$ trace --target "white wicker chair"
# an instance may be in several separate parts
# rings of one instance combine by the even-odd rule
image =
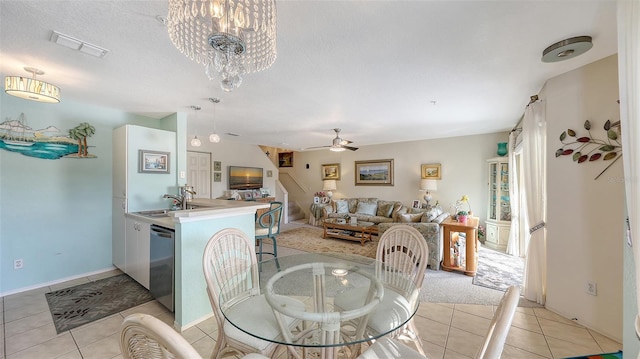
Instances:
[[[121,326],[120,345],[122,356],[126,359],[160,359],[164,358],[169,359],[177,358],[192,359],[202,359],[198,352],[177,332],[171,327],[155,317],[146,314],[138,313],[129,315],[125,318]]]
[[[409,310],[415,306],[424,277],[429,255],[429,249],[423,237],[416,229],[406,225],[396,225],[386,231],[381,237],[377,249],[377,259],[383,262],[378,274],[385,285],[385,293],[382,301],[374,310],[369,317],[368,326],[378,333],[384,332],[397,325],[389,322],[390,312],[397,321],[404,321],[412,315]],[[353,309],[363,304],[366,293],[357,293],[353,291],[341,296],[336,296],[335,305],[346,310]],[[393,333],[392,337],[413,340],[420,353],[424,355],[422,344],[412,319],[406,325]],[[398,306],[391,303],[405,302],[406,312],[392,311]]]
[[[519,302],[520,290],[518,286],[510,286],[507,290],[496,310],[493,317],[486,335],[483,345],[476,354],[475,359],[500,359],[508,333],[510,328]]]
[[[479,348],[474,358],[477,359],[500,359],[508,333],[511,326],[519,300],[519,296],[520,292],[518,286],[511,286],[506,292],[500,302],[493,317],[487,332],[483,346]],[[426,356],[399,342],[389,338],[380,338],[356,359],[389,359],[393,358],[412,359],[427,359]]]
[[[233,315],[233,322],[241,327],[252,327],[256,329],[256,334],[263,338],[276,338],[280,336],[280,329],[271,308],[260,291],[256,254],[254,246],[254,238],[250,238],[243,232],[237,229],[228,228],[220,231],[212,236],[205,248],[203,258],[203,267],[207,290],[218,326],[218,334],[212,358],[219,358],[229,353],[244,355],[250,353],[257,353],[272,357],[278,346],[274,343],[259,339],[240,330],[225,319],[220,307],[220,295],[224,297],[225,301],[233,299],[234,304],[232,308],[226,311],[227,316]],[[299,308],[304,308],[304,304],[292,299],[289,305]],[[288,325],[296,326],[298,321],[288,317]]]

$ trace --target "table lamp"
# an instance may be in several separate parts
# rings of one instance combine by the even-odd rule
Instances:
[[[323,183],[323,191],[327,191],[326,192],[327,197],[331,200],[331,199],[333,195],[332,191],[337,189],[337,185],[336,180],[324,180]]]
[[[429,202],[433,199],[432,198],[431,192],[433,192],[437,191],[437,181],[433,179],[422,179],[420,183],[420,190],[426,191],[425,192],[424,198],[425,200],[428,208],[430,206]]]

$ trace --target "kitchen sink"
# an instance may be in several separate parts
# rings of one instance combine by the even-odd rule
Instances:
[[[161,209],[157,210],[152,210],[135,212],[135,214],[141,215],[144,216],[156,218],[159,217],[168,217],[170,212],[170,210],[166,209]]]

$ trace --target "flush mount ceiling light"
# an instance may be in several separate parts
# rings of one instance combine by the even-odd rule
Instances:
[[[556,62],[566,60],[581,55],[593,47],[591,36],[579,36],[563,40],[553,44],[548,47],[543,51],[542,62]]]
[[[219,103],[221,99],[215,98],[209,98],[209,101],[213,103],[214,105],[214,109],[213,128],[213,132],[209,137],[210,142],[215,143],[219,143],[220,141],[220,136],[216,133],[215,118],[215,104]]]
[[[40,102],[51,103],[60,103],[60,90],[57,86],[36,79],[36,75],[43,75],[44,71],[30,67],[24,67],[25,71],[32,73],[32,78],[30,78],[19,76],[5,76],[5,91],[7,94],[26,99]]]
[[[174,46],[189,58],[205,65],[205,72],[209,79],[218,78],[223,90],[230,91],[239,87],[245,74],[261,71],[270,67],[276,59],[276,11],[275,0],[169,0],[167,23],[169,36]]]
[[[56,31],[53,31],[49,40],[59,45],[75,50],[79,51],[86,54],[100,58],[104,58],[108,54],[109,50],[96,45],[91,44],[73,37],[61,33]]]

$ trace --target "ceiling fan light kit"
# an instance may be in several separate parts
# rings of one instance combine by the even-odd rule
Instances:
[[[341,128],[333,128],[334,132],[336,133],[336,137],[332,141],[332,145],[328,146],[318,146],[306,148],[306,149],[323,148],[329,148],[330,151],[336,152],[340,152],[344,151],[348,149],[355,152],[358,148],[350,146],[346,146],[353,141],[341,139],[339,135]]]
[[[593,47],[592,38],[589,36],[579,36],[566,39],[555,43],[546,48],[543,52],[541,62],[557,62],[573,58],[586,52]]]

